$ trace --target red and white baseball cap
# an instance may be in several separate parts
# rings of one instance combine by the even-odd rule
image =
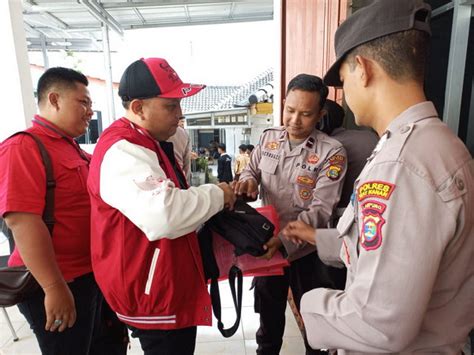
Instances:
[[[129,65],[123,74],[119,86],[119,95],[123,101],[130,101],[134,99],[142,99],[155,97],[170,98],[185,98],[196,94],[203,89],[206,85],[183,83],[176,72],[168,63],[165,59],[159,58],[142,58]]]

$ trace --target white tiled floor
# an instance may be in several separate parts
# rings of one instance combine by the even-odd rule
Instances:
[[[256,348],[255,334],[259,324],[259,316],[253,311],[253,291],[249,291],[252,278],[244,278],[244,288],[242,314],[240,327],[231,338],[224,338],[219,332],[216,325],[212,327],[199,327],[197,336],[196,355],[242,355],[255,354]],[[4,316],[0,313],[0,355],[15,355],[24,354],[32,355],[41,354],[35,338],[26,321],[16,307],[9,307],[7,312],[19,338],[18,342],[13,342],[13,338]],[[295,355],[304,354],[304,344],[295,320],[288,305],[286,315],[286,325],[281,355]],[[235,313],[228,283],[221,281],[220,286],[223,320],[225,327],[232,325],[235,318]],[[138,339],[131,338],[131,344],[128,354],[143,354]],[[0,255],[8,254],[8,243],[0,232]],[[251,204],[255,207],[260,206],[260,201],[256,201]]]
[[[232,337],[227,339],[223,338],[216,326],[210,327],[199,327],[195,355],[242,355],[255,354],[256,347],[255,334],[259,324],[258,315],[253,312],[253,291],[249,291],[251,278],[244,278],[244,288],[242,317],[240,327]],[[40,353],[36,340],[28,325],[16,307],[9,307],[7,311],[19,338],[18,342],[13,342],[11,333],[4,317],[0,313],[0,355],[28,354],[32,355]],[[281,355],[293,355],[304,354],[304,347],[301,335],[291,312],[288,306],[286,316],[287,322]],[[232,306],[232,300],[227,282],[221,282],[220,288],[224,326],[232,325],[235,318],[235,312]],[[138,340],[132,338],[129,354],[142,354]]]

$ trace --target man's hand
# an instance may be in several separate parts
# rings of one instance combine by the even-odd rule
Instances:
[[[76,314],[74,300],[69,288],[64,280],[57,264],[51,236],[41,216],[35,214],[19,212],[12,212],[5,215],[5,221],[13,233],[16,245],[23,260],[45,292],[45,298],[44,303],[46,315],[46,320],[45,329],[52,331],[62,331],[68,327],[72,327],[76,319]]]
[[[266,253],[258,258],[259,259],[263,259],[270,260],[282,245],[282,244],[281,240],[277,237],[272,237],[263,247],[266,251]]]
[[[74,324],[76,320],[76,312],[74,298],[68,286],[64,281],[61,281],[56,284],[54,284],[44,289],[45,295],[44,303],[46,315],[46,322],[45,329],[52,332],[57,331],[62,332],[67,328],[71,328]]]
[[[252,178],[244,181],[237,181],[233,186],[235,194],[239,196],[244,195],[248,196],[247,197],[255,200],[257,198],[258,192],[258,185],[256,180]]]
[[[316,244],[315,240],[316,230],[311,226],[302,221],[298,220],[298,221],[289,222],[282,231],[282,233],[286,239],[290,240],[294,243],[300,245],[304,243],[302,242],[307,242],[313,245]]]
[[[234,206],[236,199],[236,197],[231,187],[228,183],[219,183],[217,186],[223,190],[224,194],[224,207],[230,209],[228,210],[232,210]]]

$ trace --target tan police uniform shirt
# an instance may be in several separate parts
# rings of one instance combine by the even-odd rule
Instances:
[[[348,268],[348,277],[345,291],[317,289],[305,293],[301,302],[301,311],[305,324],[310,345],[314,348],[344,349],[339,354],[426,352],[440,354],[459,354],[469,332],[474,326],[474,163],[465,146],[438,117],[432,102],[424,102],[409,108],[391,123],[355,184],[355,197],[340,220],[336,230],[317,230],[316,243],[320,257],[324,262],[333,263],[341,260]],[[334,237],[338,235],[343,247],[334,243]]]
[[[260,195],[264,205],[272,205],[276,208],[279,218],[281,230],[290,221],[299,219],[315,227],[326,227],[333,211],[339,200],[346,171],[346,152],[340,143],[316,129],[299,145],[290,150],[288,135],[284,127],[274,127],[264,131],[250,158],[250,163],[240,176],[240,180],[244,181],[253,177],[260,185]],[[297,259],[315,251],[314,246],[310,245],[297,246],[282,237],[281,239],[286,250],[290,261]]]
[[[236,159],[235,166],[235,173],[236,175],[240,175],[244,169],[245,169],[248,164],[250,160],[249,154],[245,153],[241,154],[239,154]]]

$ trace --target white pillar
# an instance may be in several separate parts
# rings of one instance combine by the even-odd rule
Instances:
[[[281,93],[282,65],[282,56],[284,56],[282,43],[283,37],[282,33],[284,29],[282,25],[282,8],[284,4],[282,0],[273,0],[274,14],[274,30],[275,36],[273,36],[275,43],[274,61],[273,66],[274,73],[273,104],[273,126],[281,126],[281,117],[282,101],[284,98],[284,93]]]
[[[19,0],[2,0],[0,3],[0,28],[2,51],[2,64],[0,67],[0,76],[2,83],[0,86],[0,96],[2,100],[2,115],[0,127],[0,140],[4,139],[16,131],[24,129],[31,125],[31,120],[36,111],[36,107],[34,99],[33,89],[27,50],[26,38],[24,29],[22,11],[22,2]]]
[[[451,130],[457,135],[459,134],[459,125],[460,121],[461,105],[463,94],[463,87],[468,46],[471,20],[473,12],[473,7],[472,0],[454,0],[454,10],[450,45],[449,58],[447,73],[443,119]]]
[[[103,130],[111,124],[112,124],[115,119],[115,109],[114,96],[112,74],[112,68],[110,50],[109,33],[107,24],[102,24],[102,29],[103,51],[104,60],[105,76],[106,87],[107,109],[108,107],[107,118],[104,114],[102,117],[102,124]]]

